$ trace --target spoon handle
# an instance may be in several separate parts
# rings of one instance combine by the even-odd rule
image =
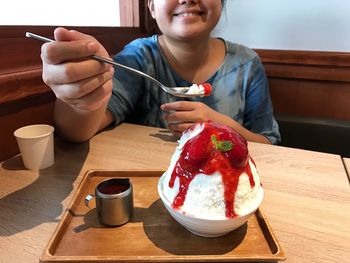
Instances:
[[[147,78],[156,83],[158,86],[163,87],[163,86],[159,81],[144,73],[140,71],[118,63],[110,59],[105,58],[97,55],[93,55],[91,58],[95,60],[109,64],[120,67],[135,73]],[[30,32],[26,32],[26,37],[28,37],[45,42],[53,42],[55,41],[51,39],[40,35],[35,34]]]

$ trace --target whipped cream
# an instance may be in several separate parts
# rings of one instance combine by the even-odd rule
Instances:
[[[206,83],[202,84],[194,84],[188,88],[190,89],[185,93],[187,94],[196,95],[205,96],[209,96],[211,94],[212,88],[210,84],[209,83]]]

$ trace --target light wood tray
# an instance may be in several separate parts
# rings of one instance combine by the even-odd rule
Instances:
[[[247,223],[238,229],[224,236],[215,238],[206,238],[197,236],[189,232],[172,218],[163,205],[158,195],[157,188],[158,179],[164,171],[116,171],[94,170],[86,173],[79,186],[75,195],[57,227],[40,259],[43,262],[224,262],[247,261],[271,261],[284,260],[285,256],[272,232],[266,219],[259,210],[249,219]],[[98,222],[95,208],[91,209],[85,207],[84,202],[85,195],[94,193],[95,186],[103,180],[112,177],[129,177],[133,185],[134,197],[134,214],[132,220],[123,226],[115,227],[105,227]]]

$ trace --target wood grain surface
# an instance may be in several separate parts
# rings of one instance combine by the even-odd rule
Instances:
[[[167,168],[171,156],[177,144],[166,130],[127,124],[123,124],[117,128],[101,132],[88,142],[80,144],[70,144],[56,138],[55,143],[55,165],[39,172],[26,170],[19,155],[0,163],[0,262],[38,262],[41,254],[55,231],[57,224],[72,198],[83,175],[90,169],[131,170],[139,169],[162,170]],[[262,209],[269,222],[287,257],[287,262],[346,262],[350,257],[350,195],[348,178],[340,156],[297,149],[253,143],[249,143],[250,154],[256,163],[265,192]]]
[[[350,158],[343,158],[344,166],[345,166],[345,170],[346,170],[349,181],[350,183]]]
[[[221,260],[233,262],[240,262],[250,260],[257,260],[265,262],[274,262],[285,257],[283,251],[275,237],[269,224],[260,209],[242,226],[226,235],[215,238],[205,238],[192,234],[173,219],[164,206],[158,194],[157,187],[159,178],[165,171],[136,170],[132,171],[102,170],[90,170],[83,178],[68,208],[44,252],[41,257],[42,262],[48,262],[68,260],[88,263],[101,261],[106,262],[151,262],[155,261],[172,262],[214,262]],[[117,178],[129,178],[133,188],[134,212],[130,222],[119,227],[106,227],[100,224],[97,214],[94,199],[88,208],[83,202],[87,195],[93,193],[98,184],[106,179]]]

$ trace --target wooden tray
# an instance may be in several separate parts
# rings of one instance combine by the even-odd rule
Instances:
[[[215,238],[206,238],[197,236],[189,232],[172,218],[163,205],[158,195],[157,188],[157,181],[164,171],[116,171],[94,170],[86,173],[80,184],[72,201],[63,216],[40,259],[43,262],[203,262],[270,261],[284,260],[285,256],[260,209],[249,219],[247,223],[238,229],[224,236]],[[128,177],[132,181],[134,193],[134,216],[130,222],[120,227],[106,227],[98,223],[96,212],[96,208],[90,209],[84,206],[85,195],[93,193],[96,185],[101,181],[112,177]]]

